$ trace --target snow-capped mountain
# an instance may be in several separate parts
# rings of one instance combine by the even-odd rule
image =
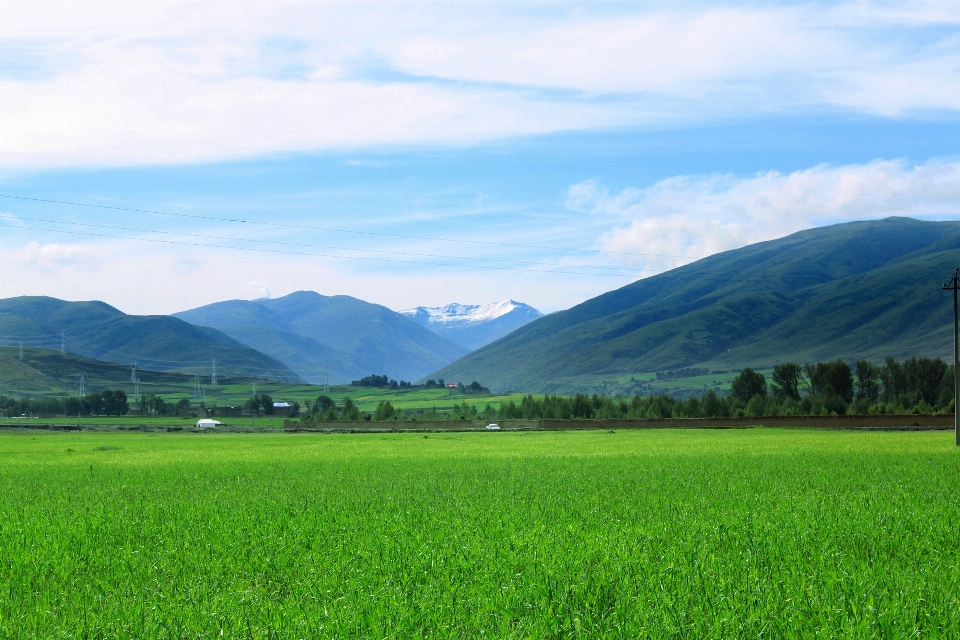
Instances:
[[[482,305],[470,305],[454,303],[439,307],[420,307],[399,312],[440,335],[472,350],[482,347],[504,336],[523,325],[544,315],[529,305],[511,300]]]

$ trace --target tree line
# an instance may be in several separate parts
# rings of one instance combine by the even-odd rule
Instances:
[[[372,387],[397,389],[398,388],[412,388],[413,384],[408,381],[398,381],[391,379],[386,375],[378,375],[374,374],[360,379],[361,380],[355,380],[350,383],[351,386]]]
[[[579,394],[572,396],[549,395],[538,397],[527,395],[518,403],[512,400],[495,408],[489,402],[483,408],[465,401],[448,411],[431,410],[414,412],[399,410],[386,400],[381,400],[373,413],[361,414],[351,399],[345,399],[342,409],[328,396],[320,396],[301,419],[314,421],[353,420],[411,420],[600,419],[698,418],[711,417],[870,414],[899,414],[952,412],[955,406],[952,368],[939,359],[915,358],[899,362],[889,357],[882,365],[860,360],[853,367],[841,360],[809,364],[785,363],[775,366],[769,383],[764,375],[749,368],[742,370],[732,381],[730,394],[721,394],[713,389],[686,399],[663,395],[635,396],[627,398]]]
[[[733,379],[730,394],[720,394],[712,389],[684,400],[664,395],[618,398],[579,394],[572,396],[526,396],[518,403],[512,400],[495,408],[488,402],[484,408],[464,402],[447,411],[428,410],[414,413],[396,408],[388,400],[381,401],[372,413],[362,413],[351,398],[344,399],[340,406],[328,396],[321,395],[303,408],[302,419],[313,421],[355,420],[564,419],[621,419],[687,417],[767,416],[855,414],[897,414],[951,412],[955,409],[953,368],[940,359],[920,358],[899,361],[889,358],[879,365],[862,360],[851,365],[841,360],[809,364],[781,363],[774,368],[769,383],[762,374],[749,368],[743,370]],[[118,416],[127,414],[132,407],[123,390],[105,390],[78,398],[16,398],[0,396],[0,415],[7,417],[26,415],[49,415]],[[135,411],[142,416],[190,415],[191,401],[185,398],[173,403],[153,394],[143,394],[135,404]],[[273,400],[268,394],[260,394],[246,401],[245,409],[273,413]],[[479,392],[487,390],[474,381],[461,390]],[[301,407],[294,401],[290,415],[297,416]]]
[[[0,395],[0,416],[7,417],[18,417],[24,415],[109,416],[121,416],[127,414],[129,410],[129,404],[127,394],[122,390],[104,390],[98,393],[88,393],[81,397],[73,397],[59,398],[55,397],[39,398],[13,398]]]

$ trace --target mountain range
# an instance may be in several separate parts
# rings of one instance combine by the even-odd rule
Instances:
[[[296,382],[300,380],[288,367],[277,360],[239,342],[214,328],[200,327],[170,316],[146,316],[128,315],[101,301],[70,302],[48,297],[23,296],[0,300],[0,341],[4,344],[59,349],[62,343],[66,351],[96,360],[127,365],[137,364],[140,368],[158,371],[183,371],[191,373],[202,368],[207,377],[216,359],[220,375],[243,377],[267,377],[281,381]]]
[[[511,300],[481,305],[450,304],[440,307],[419,307],[398,312],[440,335],[470,350],[478,349],[506,335],[523,325],[544,315],[529,305]]]
[[[386,374],[398,380],[416,380],[466,354],[468,349],[437,334],[403,315],[384,307],[347,296],[326,296],[310,291],[299,291],[277,299],[241,300],[225,301],[174,314],[178,318],[200,327],[211,327],[282,362],[307,382],[342,384],[373,374]]]
[[[960,263],[960,222],[927,222],[904,218],[840,224],[802,231],[786,237],[721,253],[600,295],[568,310],[542,317],[432,374],[450,380],[478,380],[495,391],[510,389],[534,392],[568,392],[582,388],[584,379],[698,366],[710,370],[769,366],[782,361],[806,362],[819,360],[952,355],[952,301],[940,288]]]
[[[47,297],[25,296],[0,300],[0,345],[60,349],[88,358],[151,370],[209,374],[213,359],[221,376],[269,378],[275,380],[344,383],[378,372],[400,380],[478,381],[494,390],[558,393],[597,389],[596,381],[614,378],[624,386],[633,374],[693,368],[717,373],[746,367],[765,368],[778,362],[952,356],[952,318],[949,296],[939,288],[960,262],[960,222],[923,222],[903,217],[821,227],[714,255],[590,299],[570,309],[544,316],[530,306],[510,300],[488,305],[455,304],[398,312],[347,296],[325,296],[305,290],[275,299],[224,301],[169,316],[130,316],[103,302],[68,302]]]

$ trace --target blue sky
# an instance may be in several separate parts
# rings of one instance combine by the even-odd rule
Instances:
[[[102,299],[130,313],[168,313],[224,299],[278,296],[300,289],[355,296],[397,309],[454,302],[483,303],[512,297],[550,312],[712,253],[829,223],[901,215],[957,220],[960,204],[960,2],[896,3],[320,3],[0,3],[0,13],[0,296],[51,295],[68,299]]]

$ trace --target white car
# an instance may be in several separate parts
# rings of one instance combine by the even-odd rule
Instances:
[[[500,430],[500,426],[498,424],[493,423],[489,424],[485,427],[488,430]]]

